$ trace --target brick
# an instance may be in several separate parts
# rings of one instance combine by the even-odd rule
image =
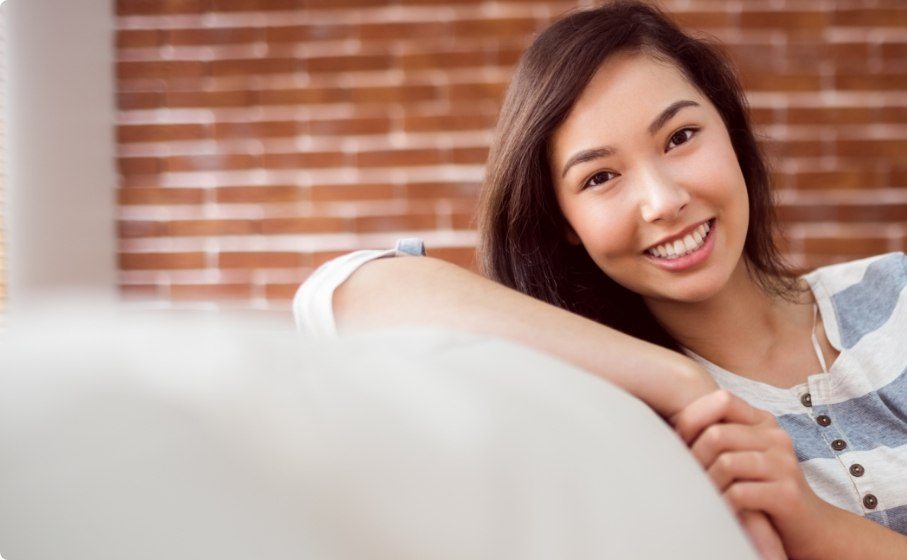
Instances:
[[[211,62],[211,71],[213,76],[255,75],[264,74],[278,74],[293,73],[300,70],[300,65],[298,60],[294,58],[255,58],[251,59],[237,59],[215,60]]]
[[[882,42],[879,48],[882,59],[886,62],[897,62],[907,60],[907,40],[895,42],[893,41],[888,41]]]
[[[868,27],[872,28],[883,27],[907,27],[907,9],[881,9],[859,8],[849,9],[841,8],[831,12],[831,22],[834,26],[851,27]]]
[[[271,27],[265,28],[265,40],[270,44],[291,43],[311,41],[342,40],[353,38],[358,35],[358,26],[342,24],[324,24],[312,23],[314,24]]]
[[[494,127],[495,121],[495,116],[490,114],[464,114],[423,115],[405,115],[403,122],[404,130],[415,132],[451,131],[478,130],[485,131]]]
[[[152,188],[131,187],[117,190],[118,203],[125,205],[198,205],[204,203],[204,189],[186,188]]]
[[[437,100],[441,97],[442,91],[441,87],[426,85],[405,85],[401,86],[385,86],[357,87],[349,91],[349,100],[355,103],[406,103]]]
[[[874,121],[872,108],[867,106],[860,106],[856,107],[788,107],[786,120],[787,124],[806,125],[836,125],[867,124]]]
[[[739,13],[739,22],[741,27],[748,29],[760,29],[783,30],[789,34],[819,34],[826,27],[828,20],[826,13],[822,11],[805,11],[789,10],[761,11],[745,9]]]
[[[780,46],[770,42],[744,42],[724,45],[733,64],[744,74],[774,73],[777,69],[779,61],[784,52]]]
[[[162,296],[162,290],[160,286],[149,284],[131,284],[129,285],[121,285],[118,287],[120,297],[125,300],[130,301],[153,300]]]
[[[900,187],[907,187],[907,166],[899,166],[895,165],[890,173],[890,182],[891,186]]]
[[[206,256],[203,252],[171,252],[166,253],[119,253],[119,267],[124,270],[177,270],[205,268]]]
[[[391,41],[405,38],[409,41],[420,39],[435,39],[450,36],[450,23],[442,21],[427,21],[423,22],[365,22],[358,27],[358,38],[363,41]]]
[[[121,29],[116,32],[116,48],[143,48],[156,47],[162,44],[163,33],[158,30],[137,30],[133,29],[129,30]]]
[[[317,136],[331,136],[387,134],[391,129],[391,120],[387,115],[377,117],[365,117],[342,119],[332,119],[310,120],[303,124],[305,134]]]
[[[265,285],[265,296],[267,300],[289,301],[293,299],[300,285],[305,279],[301,277],[299,283],[282,284],[270,283]]]
[[[834,84],[837,89],[848,90],[879,90],[883,91],[898,90],[907,90],[907,72],[896,73],[893,71],[888,71],[883,74],[871,73],[866,74],[844,73],[839,73],[834,76]]]
[[[452,0],[398,0],[400,4],[405,6],[410,5],[418,6],[425,5],[450,5]],[[483,2],[485,0],[456,0],[456,5],[465,4],[478,4]],[[326,1],[328,0],[321,0]]]
[[[887,106],[878,108],[878,119],[880,122],[893,124],[898,123],[907,123],[907,106]]]
[[[749,90],[760,91],[782,91],[787,92],[810,91],[817,91],[821,89],[822,84],[822,80],[820,76],[816,74],[796,74],[762,73],[742,72],[741,76],[744,87]]]
[[[122,110],[149,109],[158,108],[163,105],[164,95],[158,92],[130,92],[126,93],[117,93],[117,109]]]
[[[888,239],[880,236],[868,237],[842,236],[840,237],[808,237],[803,240],[804,251],[811,253],[834,255],[867,256],[878,254],[887,251],[888,245]]]
[[[763,143],[765,152],[772,157],[788,158],[797,157],[822,157],[825,153],[826,147],[824,142],[813,140],[774,140]]]
[[[344,103],[352,100],[349,88],[327,87],[312,87],[310,88],[264,90],[259,93],[260,103],[264,105],[292,105],[334,103]]]
[[[303,188],[293,186],[239,186],[235,187],[218,187],[215,192],[215,198],[218,203],[240,203],[244,204],[251,203],[297,202],[306,199]]]
[[[252,286],[249,284],[234,284],[174,284],[170,286],[169,292],[172,299],[177,301],[220,300],[239,300],[252,298]]]
[[[175,124],[173,125],[121,125],[117,127],[117,140],[122,143],[145,142],[162,142],[188,140],[202,140],[208,137],[208,125],[192,124]]]
[[[477,263],[475,248],[469,247],[437,247],[427,249],[427,254],[432,257],[440,259],[449,262],[478,273],[479,269]]]
[[[349,231],[349,220],[346,218],[332,217],[297,217],[293,218],[273,218],[262,220],[261,225],[262,233],[267,234],[306,233],[340,233]]]
[[[157,174],[163,171],[163,163],[160,158],[150,157],[121,157],[117,160],[120,173],[127,175],[138,175],[142,174],[146,175]]]
[[[496,65],[507,68],[515,66],[519,61],[522,55],[525,50],[525,46],[501,46],[494,52],[493,61]]]
[[[122,220],[117,223],[118,238],[135,238],[158,237],[166,234],[166,226],[160,222],[152,221],[126,220]]]
[[[307,8],[312,9],[330,9],[334,10],[340,8],[375,8],[376,6],[376,0],[303,0]],[[380,6],[383,4],[379,3],[377,5]]]
[[[494,38],[508,38],[516,36],[528,36],[535,32],[539,26],[537,21],[533,18],[483,18],[479,19],[462,19],[453,21],[451,25],[455,38],[479,38],[483,39]]]
[[[794,188],[806,190],[821,189],[856,189],[880,187],[884,186],[885,179],[883,174],[861,169],[847,170],[803,172],[793,174],[792,183]]]
[[[358,201],[379,200],[388,200],[394,198],[396,189],[395,185],[385,184],[354,184],[350,185],[315,185],[310,188],[310,194],[312,202]]]
[[[171,45],[178,46],[230,45],[256,42],[262,39],[263,33],[262,29],[249,27],[222,27],[220,28],[202,28],[172,29],[166,31],[166,42]]]
[[[219,12],[226,12],[249,11],[257,12],[266,11],[291,10],[305,6],[305,0],[210,0],[212,3],[211,10]]]
[[[858,71],[865,68],[867,62],[871,56],[871,45],[866,42],[840,42],[830,43],[818,37],[811,40],[790,41],[783,50],[785,65],[788,71],[797,71],[810,72],[821,63],[831,63],[839,70],[853,70]]]
[[[450,84],[447,89],[447,94],[452,102],[463,101],[481,101],[485,100],[492,101],[499,104],[503,99],[507,84],[504,82],[474,82],[470,83],[458,83]]]
[[[242,123],[232,122],[219,122],[214,124],[214,138],[218,140],[226,139],[290,137],[295,137],[299,131],[299,123],[292,121],[261,121],[257,122],[246,122]]]
[[[406,185],[404,191],[406,200],[423,200],[452,199],[474,199],[478,197],[480,186],[476,183],[458,182],[456,183],[410,183]]]
[[[485,164],[488,158],[489,149],[486,147],[462,147],[460,148],[455,148],[451,150],[451,162],[455,164]]]
[[[167,107],[176,108],[191,108],[195,107],[210,108],[239,107],[248,107],[256,104],[256,92],[248,90],[240,90],[236,91],[169,91],[164,94],[164,102]]]
[[[310,57],[304,61],[304,67],[306,71],[312,74],[335,73],[361,71],[379,71],[390,70],[392,65],[392,57],[386,54],[362,54],[358,55],[322,56]]]
[[[116,14],[121,16],[136,15],[190,14],[199,14],[204,12],[208,8],[209,0],[116,0]]]
[[[412,212],[407,214],[371,216],[358,216],[354,218],[354,232],[359,233],[366,233],[423,230],[432,230],[438,227],[438,217],[433,213],[418,213]]]
[[[293,252],[221,252],[218,256],[218,267],[227,269],[241,268],[297,268],[304,265],[303,258],[301,254]]]
[[[348,253],[348,251],[317,251],[309,255],[309,266],[316,267],[329,261],[330,260]]]
[[[172,236],[209,236],[255,234],[259,231],[257,223],[253,220],[178,220],[167,223],[167,235]]]
[[[765,107],[750,107],[749,113],[750,115],[751,121],[755,126],[772,124],[776,123],[776,112],[773,108]]]
[[[347,155],[341,152],[299,152],[295,153],[287,153],[265,154],[263,157],[263,167],[271,169],[316,168],[341,167],[348,164],[349,161]]]
[[[166,159],[166,166],[168,171],[173,172],[206,171],[253,169],[258,166],[258,157],[248,154],[233,153],[235,154],[216,154],[181,156],[173,156]]]
[[[118,79],[156,79],[169,80],[183,78],[201,78],[207,75],[207,66],[204,61],[192,60],[158,60],[151,61],[118,62],[116,66],[116,75]]]
[[[714,11],[679,11],[671,13],[670,17],[682,27],[688,30],[703,29],[732,26],[734,23],[731,12],[723,10],[716,10]]]
[[[883,157],[900,158],[907,154],[907,138],[902,139],[880,140],[873,139],[851,140],[838,140],[836,144],[837,146],[837,155],[847,157]]]
[[[455,230],[476,230],[477,227],[475,211],[474,210],[470,212],[456,212],[451,215],[451,227]]]
[[[410,71],[419,70],[438,70],[458,68],[479,67],[495,64],[495,51],[460,49],[460,50],[430,51],[426,52],[408,53],[400,56],[400,64],[404,70]]]
[[[435,149],[403,149],[399,150],[383,150],[357,153],[356,158],[356,165],[363,167],[386,167],[435,165],[445,163],[445,158],[442,151]]]

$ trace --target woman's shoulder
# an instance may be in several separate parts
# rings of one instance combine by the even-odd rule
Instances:
[[[907,307],[907,258],[903,252],[895,252],[822,267],[803,277],[809,282],[824,317],[829,311],[836,319],[835,329],[827,329],[829,338],[837,348],[851,348],[866,335],[886,325],[896,315],[902,315]]]
[[[803,276],[813,288],[820,287],[830,296],[834,295],[846,290],[857,291],[864,291],[883,286],[902,288],[907,282],[907,256],[902,252],[893,252],[841,263],[821,267]]]

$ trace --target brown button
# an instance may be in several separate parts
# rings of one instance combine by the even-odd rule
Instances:
[[[802,395],[800,399],[802,405],[806,407],[811,407],[812,405],[811,396],[809,393],[805,393],[807,394]]]
[[[849,468],[849,472],[855,477],[860,477],[864,474],[865,470],[863,466],[859,464],[854,464]]]
[[[863,505],[868,509],[875,509],[878,504],[878,500],[875,496],[871,494],[866,494],[863,499]]]
[[[831,418],[826,415],[821,415],[816,418],[817,423],[821,426],[826,427],[830,425],[831,423]]]
[[[847,447],[846,441],[839,439],[835,440],[831,443],[832,448],[837,451],[841,451]]]

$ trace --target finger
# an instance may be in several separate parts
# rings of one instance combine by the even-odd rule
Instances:
[[[754,510],[763,511],[771,517],[783,517],[792,513],[797,507],[797,503],[801,496],[795,482],[789,479],[762,482],[748,481],[734,483],[722,494],[725,500],[736,514],[744,510]]]
[[[762,481],[771,480],[775,478],[772,468],[772,456],[767,453],[752,451],[723,453],[714,461],[707,471],[709,477],[717,489],[723,493],[733,482],[748,481]]]
[[[783,544],[774,527],[766,516],[760,512],[746,510],[737,515],[740,523],[762,560],[787,560],[788,557],[784,549]]]
[[[706,469],[710,468],[715,461],[721,454],[734,451],[766,451],[778,442],[779,438],[774,435],[774,430],[766,427],[737,424],[713,424],[704,430],[690,447],[691,452],[700,464]]]
[[[745,424],[756,424],[765,420],[765,416],[758,410],[726,390],[718,390],[701,397],[671,418],[671,423],[675,426],[675,430],[685,442],[689,443],[695,440],[706,427],[719,422],[733,422]]]
[[[792,481],[795,487],[801,483],[805,484],[801,468],[795,456],[787,452],[774,448],[764,452],[747,451],[724,453],[717,458],[707,470],[707,474],[717,488],[723,493],[733,484],[745,481],[757,482],[780,481]]]

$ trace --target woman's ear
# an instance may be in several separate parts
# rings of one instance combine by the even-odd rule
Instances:
[[[582,241],[576,233],[570,224],[565,224],[565,235],[567,240],[569,244],[576,246],[582,245]]]

